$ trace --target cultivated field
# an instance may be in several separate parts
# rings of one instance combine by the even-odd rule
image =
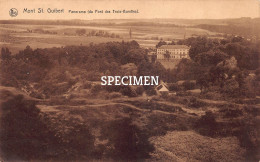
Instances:
[[[105,42],[118,41],[125,41],[136,40],[142,47],[149,48],[155,48],[155,46],[160,40],[169,41],[182,39],[185,37],[187,38],[192,36],[203,35],[215,35],[216,33],[201,29],[196,28],[176,27],[145,26],[107,26],[109,25],[101,26],[81,26],[47,25],[40,25],[0,24],[0,30],[1,36],[0,43],[0,47],[8,47],[12,53],[16,53],[20,50],[24,49],[28,45],[34,49],[39,48],[43,48],[58,47],[70,45],[87,45],[91,43],[95,43],[96,44]],[[100,31],[107,32],[110,34],[114,34],[119,36],[116,38],[110,37],[92,36],[82,35],[80,36],[75,33],[79,29],[85,29],[86,33],[94,31]],[[132,32],[132,37],[130,40],[129,32],[130,28]]]

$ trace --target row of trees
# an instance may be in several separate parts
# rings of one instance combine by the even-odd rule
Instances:
[[[36,84],[35,88],[40,92],[46,95],[57,94],[67,90],[80,79],[92,81],[100,81],[100,77],[104,75],[122,75],[120,76],[131,75],[143,76],[150,75],[159,75],[161,79],[166,75],[164,67],[159,63],[151,63],[148,59],[146,50],[141,48],[135,40],[130,42],[109,42],[96,45],[92,44],[88,46],[70,46],[58,48],[38,49],[33,50],[28,46],[23,50],[16,54],[12,55],[9,50],[4,48],[1,55],[2,60],[1,65],[1,73],[2,75],[1,84],[7,86],[11,86],[20,88],[29,87],[33,84]],[[68,84],[59,84],[60,86],[56,85],[61,82],[68,82]],[[69,73],[69,76],[64,74]],[[73,76],[78,76],[77,79]]]
[[[79,75],[86,80],[99,81],[102,75],[129,75],[129,72],[138,76],[153,75],[158,75],[160,79],[170,83],[180,80],[196,80],[202,89],[206,90],[211,86],[217,86],[224,87],[228,80],[234,85],[239,85],[238,89],[246,89],[241,85],[245,85],[245,80],[248,75],[248,70],[256,70],[258,67],[259,53],[259,48],[258,44],[246,40],[242,38],[234,37],[223,40],[213,39],[209,39],[205,37],[199,37],[195,38],[189,38],[176,43],[191,46],[190,53],[191,60],[187,59],[182,59],[176,69],[165,69],[159,62],[153,63],[149,62],[146,50],[140,47],[136,41],[126,42],[114,42],[102,43],[97,45],[91,44],[88,46],[69,46],[60,48],[40,49],[33,50],[28,46],[17,54],[12,55],[8,49],[3,48],[1,56],[2,61],[1,66],[2,78],[1,82],[4,85],[19,87],[19,84],[26,84],[23,82],[37,82],[43,85],[46,80],[54,79],[50,74],[51,69],[56,69],[61,66],[65,69],[75,68],[79,70],[71,71],[72,75]],[[134,64],[135,68],[126,68],[128,64]],[[163,45],[163,42],[159,42],[158,46]]]
[[[84,35],[91,36],[106,37],[115,38],[119,38],[121,37],[117,34],[113,33],[110,34],[109,32],[107,32],[100,30],[99,31],[93,30],[87,33],[86,29],[77,29],[76,32],[76,34],[80,36]]]

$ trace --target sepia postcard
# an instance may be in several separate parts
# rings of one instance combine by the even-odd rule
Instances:
[[[23,161],[38,162],[195,162],[260,162],[260,0],[44,0],[0,0],[0,162],[19,162]]]

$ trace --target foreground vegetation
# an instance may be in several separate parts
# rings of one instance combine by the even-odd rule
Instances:
[[[179,41],[177,44],[185,44],[191,46],[190,53],[191,60],[182,59],[176,69],[166,69],[158,62],[149,61],[146,50],[140,47],[136,41],[126,42],[112,42],[86,46],[68,46],[59,48],[37,49],[33,50],[30,46],[16,54],[11,54],[8,48],[3,48],[1,52],[1,87],[14,87],[22,92],[23,97],[10,90],[1,91],[1,142],[1,148],[3,152],[3,157],[8,160],[86,160],[95,159],[120,161],[125,160],[134,161],[154,158],[153,153],[158,151],[159,145],[152,140],[157,137],[168,138],[170,132],[178,131],[199,134],[198,138],[222,138],[235,137],[240,142],[236,147],[244,154],[236,156],[232,159],[223,157],[223,161],[237,161],[248,160],[255,161],[260,158],[258,154],[259,146],[259,111],[258,104],[260,73],[258,65],[259,55],[259,42],[249,41],[241,37],[231,37],[221,40],[198,37]],[[111,86],[105,87],[100,85],[100,78],[104,75],[134,75],[138,76],[145,75],[158,75],[161,80],[167,82],[169,89],[177,94],[157,96],[153,86],[134,87],[124,86]],[[200,89],[199,93],[193,93],[193,89]],[[209,154],[204,160],[212,160]]]

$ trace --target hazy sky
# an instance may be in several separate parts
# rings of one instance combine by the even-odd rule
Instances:
[[[260,0],[87,0],[64,0],[66,1],[58,0],[0,0],[0,19],[106,19],[110,18],[114,19],[153,18],[170,18],[201,19],[216,19],[229,18],[250,17],[254,18],[260,16]],[[72,14],[68,13],[68,10],[97,10],[95,9],[102,10],[138,10],[139,14],[118,14],[114,13],[107,14],[103,13],[97,14],[98,13],[88,14]],[[45,12],[44,14],[32,13],[31,14],[23,13],[24,8],[31,9],[44,8]],[[49,8],[53,9],[56,8],[65,10],[65,13],[61,14],[51,14],[46,11]],[[10,17],[9,12],[10,8],[14,8],[18,9],[18,16],[14,17]]]

